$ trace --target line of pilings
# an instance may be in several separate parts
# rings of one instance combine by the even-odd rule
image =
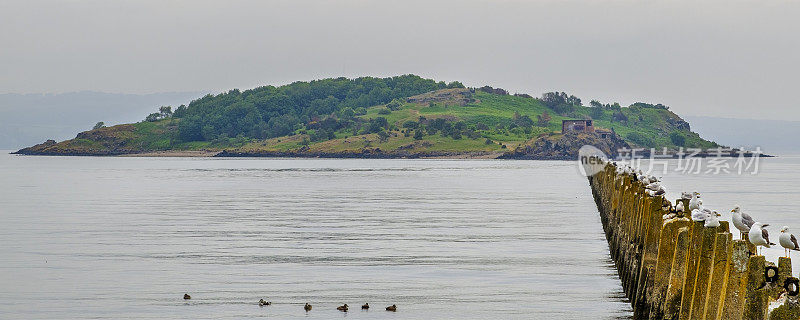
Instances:
[[[589,181],[609,246],[610,253],[619,275],[624,293],[630,301],[635,319],[800,319],[800,306],[798,280],[792,276],[791,259],[780,257],[777,265],[754,253],[756,249],[746,240],[733,238],[727,221],[720,221],[720,227],[704,227],[704,222],[694,222],[679,212],[671,212],[672,204],[662,196],[650,196],[645,191],[645,185],[631,174],[619,173],[613,163],[607,162],[604,170],[590,177]],[[688,200],[678,200],[684,202],[684,207],[688,208]]]

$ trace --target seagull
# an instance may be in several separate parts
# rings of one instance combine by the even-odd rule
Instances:
[[[694,209],[693,211],[692,209],[691,219],[694,221],[704,221],[707,219],[708,215],[707,213],[703,211],[698,209]]]
[[[740,206],[736,205],[732,211],[732,222],[735,227],[741,232],[741,239],[744,239],[744,235],[748,233],[755,221],[749,214],[742,212]]]
[[[690,200],[692,198],[693,194],[692,192],[682,192],[681,197],[681,199]]]
[[[664,188],[663,187],[659,187],[659,189],[655,190],[646,189],[645,191],[649,196],[653,197],[665,194],[666,192]]]
[[[655,191],[661,188],[661,185],[657,182],[654,182],[647,184],[645,188],[649,190]]]
[[[720,226],[720,223],[718,217],[721,215],[715,211],[714,210],[711,214],[707,214],[707,216],[705,220],[704,227],[711,228],[715,228]]]
[[[770,249],[770,245],[775,245],[769,241],[769,236],[768,231],[763,228],[770,225],[768,224],[763,224],[759,222],[755,222],[750,230],[748,234],[748,238],[751,243],[757,246],[757,248],[762,246]]]
[[[676,206],[676,211],[679,212],[685,212],[684,203],[683,201],[678,201],[678,204]]]
[[[784,226],[781,229],[781,233],[779,237],[779,242],[781,246],[785,248],[785,252],[789,258],[790,254],[791,249],[795,251],[800,251],[800,247],[798,244],[797,240],[794,235],[788,232],[789,228],[790,227]]]
[[[693,194],[689,204],[689,210],[700,209],[702,208],[702,203],[700,199],[699,200],[700,193],[696,192],[693,192]]]

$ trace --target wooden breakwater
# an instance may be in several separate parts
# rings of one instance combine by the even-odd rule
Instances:
[[[792,276],[791,259],[780,257],[777,265],[756,254],[754,248],[747,240],[734,239],[727,221],[720,221],[720,227],[706,228],[702,222],[695,222],[672,210],[672,204],[661,196],[648,196],[644,185],[631,174],[618,173],[615,164],[608,162],[603,170],[588,178],[598,208],[611,255],[618,271],[624,292],[630,301],[636,319],[800,319],[800,302],[798,298],[798,279]],[[684,205],[688,209],[688,200],[680,200]]]

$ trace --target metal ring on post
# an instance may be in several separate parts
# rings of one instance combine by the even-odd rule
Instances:
[[[777,267],[773,266],[767,266],[765,269],[765,278],[766,282],[771,283],[773,283],[778,280],[778,273],[779,269]]]
[[[800,281],[796,278],[792,277],[785,279],[783,287],[786,291],[789,297],[790,296],[797,296],[800,292]]]

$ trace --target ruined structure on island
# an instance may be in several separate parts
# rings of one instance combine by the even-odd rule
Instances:
[[[624,292],[632,304],[635,319],[800,319],[800,300],[798,294],[798,279],[792,276],[791,259],[780,257],[776,265],[755,254],[755,248],[746,240],[734,240],[726,220],[717,228],[706,228],[702,222],[694,222],[680,213],[671,216],[669,201],[660,196],[651,197],[644,192],[645,186],[631,175],[618,173],[614,164],[605,162],[604,170],[588,178],[609,245],[610,252],[617,268]]]
[[[562,120],[562,134],[573,132],[577,132],[590,133],[595,132],[595,128],[593,124],[593,120]]]

